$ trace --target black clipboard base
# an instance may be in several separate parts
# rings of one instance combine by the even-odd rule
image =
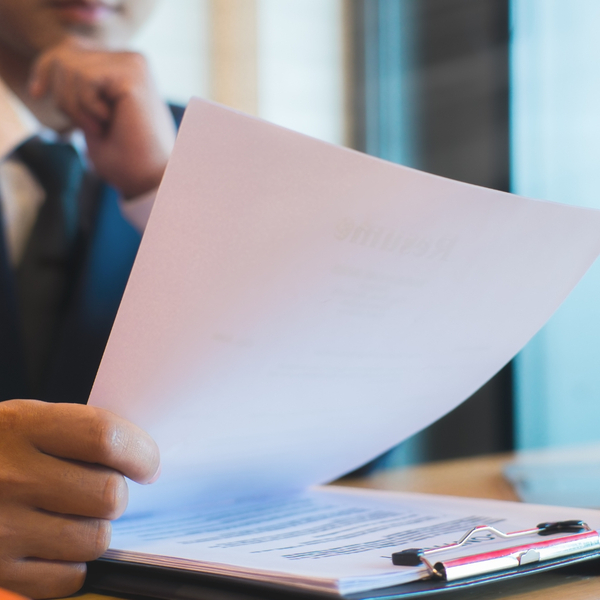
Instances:
[[[508,584],[513,584],[515,578],[525,577],[524,584],[531,580],[529,576],[557,569],[572,571],[576,570],[600,574],[600,551],[582,554],[452,582],[424,580],[392,587],[342,596],[310,591],[263,582],[218,576],[173,569],[101,559],[88,564],[88,573],[84,591],[117,594],[128,597],[149,600],[329,600],[339,598],[346,600],[416,600],[424,598],[433,600],[438,597],[444,600],[463,600],[469,597],[480,598],[484,589],[497,592]]]

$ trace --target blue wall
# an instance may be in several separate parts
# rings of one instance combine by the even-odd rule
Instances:
[[[527,196],[570,204],[600,208],[600,3],[596,0],[511,0],[511,163],[513,192]],[[597,263],[546,326],[517,358],[515,372],[516,445],[519,449],[600,440],[600,264]]]

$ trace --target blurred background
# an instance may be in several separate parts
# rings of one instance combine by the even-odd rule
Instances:
[[[184,105],[192,95],[207,98],[313,136],[446,177],[542,199],[600,208],[600,35],[600,1],[583,0],[164,0],[134,45],[149,57],[165,98]],[[600,265],[596,265],[547,325],[509,365],[458,409],[377,461],[377,468],[509,450],[553,447],[598,440],[600,420]]]

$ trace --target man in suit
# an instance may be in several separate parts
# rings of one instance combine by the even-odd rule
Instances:
[[[34,597],[56,597],[76,592],[85,578],[85,562],[102,555],[110,540],[110,521],[122,513],[128,500],[124,475],[141,483],[151,482],[159,472],[159,454],[153,439],[130,423],[107,412],[71,402],[85,403],[137,245],[137,230],[142,228],[174,142],[175,126],[167,106],[160,100],[142,56],[121,50],[153,7],[153,0],[0,0],[0,401],[0,488],[0,586]],[[39,240],[52,243],[49,252]]]

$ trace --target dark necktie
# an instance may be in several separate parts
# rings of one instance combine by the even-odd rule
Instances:
[[[38,395],[51,353],[58,323],[64,311],[68,293],[69,275],[73,260],[72,252],[78,229],[78,198],[84,172],[80,157],[71,145],[62,143],[46,143],[38,138],[32,138],[19,147],[15,154],[30,170],[45,190],[46,198],[40,210],[16,273],[17,292],[25,356],[32,395]]]

